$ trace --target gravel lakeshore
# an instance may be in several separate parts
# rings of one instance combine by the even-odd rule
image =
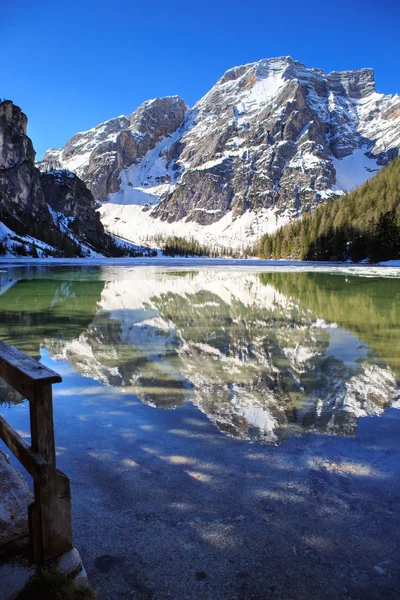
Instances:
[[[294,438],[278,446],[262,446],[224,436],[189,402],[176,411],[151,408],[131,396],[119,396],[110,388],[102,388],[102,396],[97,383],[65,370],[62,387],[55,387],[55,418],[59,467],[71,477],[75,542],[99,600],[129,599],[263,600],[268,598],[306,600],[361,599],[396,599],[400,597],[399,544],[400,518],[400,412],[392,407],[380,417],[361,418],[356,437],[348,438],[314,434]],[[24,431],[29,411],[26,404],[1,410],[12,425]]]

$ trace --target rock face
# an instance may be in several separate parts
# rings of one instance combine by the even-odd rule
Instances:
[[[48,204],[56,213],[60,213],[65,216],[68,220],[69,229],[80,238],[86,241],[95,248],[106,248],[108,241],[99,215],[96,211],[97,205],[92,194],[88,189],[82,180],[72,173],[67,171],[53,171],[41,174],[41,184],[43,191],[45,200]]]
[[[183,101],[176,97],[164,98],[146,102],[129,117],[119,117],[73,137],[63,149],[49,150],[45,156],[44,167],[54,162],[77,173],[93,192],[96,199],[109,202],[101,208],[102,219],[107,229],[138,241],[150,233],[193,235],[202,239],[224,238],[233,245],[256,238],[311,210],[321,202],[359,185],[397,155],[400,144],[400,97],[375,93],[374,72],[370,69],[326,74],[318,69],[310,69],[289,57],[279,57],[230,69],[192,109],[187,110]]]
[[[101,252],[108,247],[108,238],[105,234],[97,212],[94,198],[83,182],[74,174],[66,172],[55,172],[43,174],[35,167],[35,152],[31,141],[27,134],[27,116],[10,101],[0,102],[0,233],[3,247],[23,253],[33,249],[36,254],[44,250],[62,255],[75,256],[90,253],[92,248]],[[89,242],[89,247],[85,247],[85,242]]]
[[[40,174],[34,164],[35,154],[31,140],[26,136],[27,117],[19,108],[9,101],[4,101],[0,105],[0,219],[18,233],[25,234],[28,230],[26,217],[29,217],[31,235],[50,243],[49,234],[51,225],[53,221],[49,210],[45,203],[40,182]]]
[[[145,102],[133,113],[129,117],[121,116],[103,123],[86,132],[78,133],[71,138],[63,149],[50,149],[45,153],[44,160],[41,164],[55,168],[66,168],[77,173],[89,186],[96,198],[103,201],[108,199],[108,194],[119,191],[119,175],[122,170],[142,160],[148,151],[152,151],[159,140],[172,134],[182,125],[187,108],[183,101],[176,96],[164,98],[159,98]]]

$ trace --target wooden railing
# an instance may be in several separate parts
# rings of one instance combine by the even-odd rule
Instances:
[[[0,377],[27,399],[30,405],[31,446],[0,416],[0,437],[34,479],[34,503],[29,506],[28,512],[30,541],[33,561],[37,564],[41,564],[46,561],[55,558],[72,549],[72,530],[70,484],[68,477],[56,468],[56,458],[54,432],[52,394],[52,384],[63,381],[59,375],[13,347],[0,341]]]

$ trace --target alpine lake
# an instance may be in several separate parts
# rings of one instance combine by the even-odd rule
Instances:
[[[129,598],[128,590],[138,589],[138,598],[256,598],[265,598],[266,577],[291,555],[286,577],[298,570],[302,551],[313,552],[320,571],[316,579],[306,574],[311,559],[300,563],[306,575],[296,597],[339,598],[342,582],[331,577],[332,559],[325,563],[328,539],[343,547],[351,536],[348,519],[356,492],[372,500],[400,491],[398,480],[400,410],[400,270],[267,267],[262,261],[218,261],[136,261],[119,264],[80,265],[6,264],[0,267],[0,338],[61,374],[63,382],[52,387],[58,464],[71,478],[76,541],[100,598]],[[371,517],[378,526],[385,518],[376,504],[372,518],[363,507],[349,552],[349,566],[357,560],[356,534],[360,548],[369,543],[370,561],[365,577],[357,579],[359,597],[372,586],[369,570],[387,558],[384,550],[396,544],[395,526],[378,545],[367,522]],[[3,383],[0,389],[0,413],[29,441],[29,406],[25,400]],[[246,568],[224,571],[226,595],[210,584],[222,576],[222,559],[234,563],[236,549],[245,563],[244,539],[254,545]],[[261,570],[261,548],[270,535],[272,545],[281,540]],[[157,563],[157,555],[182,552],[181,565]],[[325,546],[309,540],[312,527],[324,532]],[[134,581],[122,575],[138,561],[141,566]],[[258,543],[258,571],[252,570],[250,558]],[[110,578],[113,570],[119,571],[120,588],[113,589]],[[391,573],[391,589],[400,590],[400,574]],[[308,516],[297,512],[308,493]],[[377,578],[376,597],[389,592]],[[194,575],[182,583],[182,572],[189,572],[193,563]],[[237,585],[233,581],[239,571],[245,574]],[[288,583],[277,597],[287,598]],[[279,578],[267,588],[279,590]],[[243,597],[237,591],[247,582]],[[199,544],[209,548],[198,553]],[[267,518],[269,530],[262,529]]]
[[[279,443],[294,435],[314,431],[337,435],[355,435],[359,418],[381,414],[398,399],[400,370],[400,278],[317,272],[262,272],[200,268],[114,267],[26,267],[3,269],[0,275],[0,338],[55,370],[62,370],[75,380],[96,388],[98,394],[113,394],[113,404],[133,398],[157,409],[178,410],[185,402],[191,402],[224,434],[258,443]],[[2,403],[22,402],[21,398],[3,386],[0,394]],[[54,388],[55,397],[66,392],[62,384]]]

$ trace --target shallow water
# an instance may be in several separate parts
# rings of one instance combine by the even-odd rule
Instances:
[[[400,279],[378,276],[365,269],[365,276],[336,272],[258,272],[244,268],[240,269],[202,267],[192,264],[191,268],[106,266],[82,267],[74,265],[58,267],[6,266],[0,274],[0,338],[68,376],[69,392],[82,387],[82,376],[87,378],[91,396],[110,397],[108,425],[113,427],[115,403],[122,399],[125,407],[131,397],[134,412],[137,400],[156,408],[181,410],[189,401],[224,434],[261,443],[278,443],[294,435],[312,430],[338,435],[354,435],[360,418],[379,414],[398,403],[400,368]],[[0,389],[2,403],[17,403],[23,400],[4,385]],[[55,391],[68,403],[68,391],[62,383]]]

